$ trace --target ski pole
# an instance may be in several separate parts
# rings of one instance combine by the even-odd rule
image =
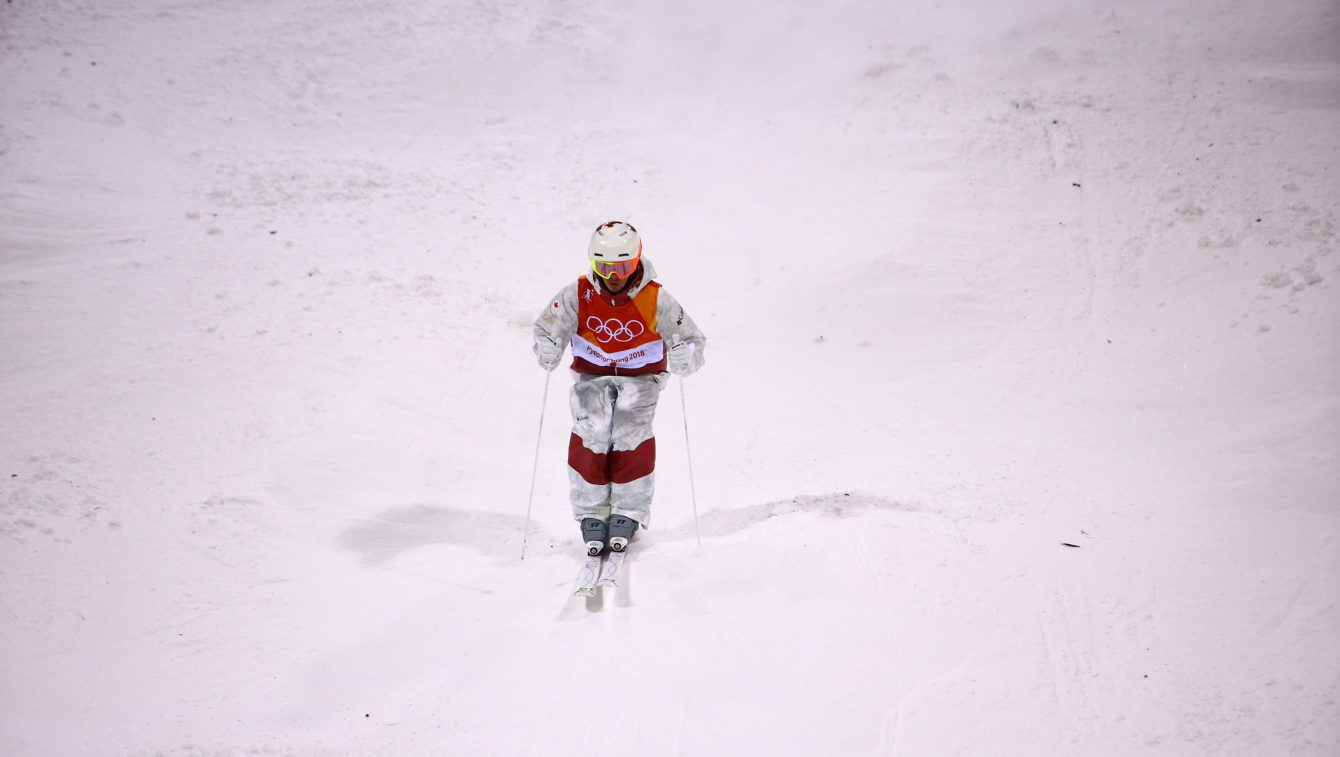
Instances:
[[[684,387],[685,377],[679,377],[682,415],[686,447],[686,455],[688,463],[696,539],[698,548],[701,549],[701,534],[696,497],[696,488],[694,477],[687,419],[686,391]],[[676,333],[673,337],[674,346],[678,346],[681,342],[681,337]]]
[[[701,549],[701,534],[696,497],[696,491],[689,440],[686,404],[684,385],[684,380],[681,376],[680,383],[681,402],[686,444],[686,454],[688,461],[689,474],[690,478],[691,498],[693,509],[696,539],[698,548]]]
[[[525,523],[523,530],[523,542],[521,552],[521,560],[524,561],[526,554],[533,501],[540,451],[544,418],[547,401],[549,382],[553,371],[548,371],[546,375],[539,422],[539,429],[533,466]]]

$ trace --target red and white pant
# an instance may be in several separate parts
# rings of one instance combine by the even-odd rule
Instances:
[[[570,405],[574,420],[568,456],[571,506],[576,520],[588,517],[607,519],[613,514],[630,517],[644,525],[648,524],[650,507],[654,491],[655,445],[652,424],[664,378],[658,374],[640,376],[578,376],[570,392]]]

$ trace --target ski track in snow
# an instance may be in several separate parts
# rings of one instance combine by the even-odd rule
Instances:
[[[1,753],[21,755],[212,755],[589,754],[591,733],[617,734],[632,754],[1329,755],[1340,749],[1340,614],[1334,601],[1340,569],[1340,299],[1335,298],[1340,81],[1335,4],[1192,0],[1174,5],[868,3],[585,7],[566,3],[335,5],[318,2],[89,4],[56,0],[0,5],[0,412]],[[656,522],[636,539],[619,589],[571,598],[582,547],[565,505],[566,375],[548,386],[528,555],[518,561],[542,378],[529,353],[531,318],[561,284],[579,274],[588,229],[614,216],[636,223],[667,285],[709,334],[708,365],[659,409]],[[691,426],[699,523],[692,520],[684,421]]]
[[[860,561],[875,590],[874,599],[879,605],[887,633],[888,648],[893,656],[899,682],[901,681],[902,653],[894,621],[895,613],[884,598],[883,586],[874,568],[864,536],[858,532],[856,539]],[[883,754],[896,753],[901,725],[901,689],[896,687],[893,696],[894,703],[882,722],[880,742],[876,751]]]

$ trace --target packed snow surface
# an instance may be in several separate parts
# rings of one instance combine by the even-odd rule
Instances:
[[[0,9],[0,755],[579,755],[617,747],[625,755],[1333,755],[1340,752],[1340,127],[1340,6],[1327,0],[912,2],[316,2],[12,0]],[[546,378],[530,354],[530,324],[556,290],[582,273],[589,230],[612,217],[636,224],[665,284],[708,333],[707,367],[661,395],[656,522],[636,540],[625,588],[588,603],[570,596],[582,549],[566,503],[567,371]],[[540,453],[527,560],[519,559],[537,439]]]

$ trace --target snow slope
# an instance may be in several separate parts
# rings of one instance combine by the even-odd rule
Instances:
[[[593,738],[617,738],[635,754],[1328,755],[1340,750],[1340,298],[1335,297],[1340,95],[1340,12],[1332,2],[1186,2],[854,3],[398,3],[19,0],[0,7],[0,338],[0,753],[19,755],[589,754]],[[529,321],[581,268],[589,228],[614,216],[636,223],[667,286],[709,333],[708,367],[684,383],[704,547],[696,548],[678,382],[662,397],[656,527],[640,536],[627,591],[590,606],[568,598],[580,548],[565,502],[566,374],[556,373],[547,398],[529,559],[518,561],[544,381],[529,352]]]

